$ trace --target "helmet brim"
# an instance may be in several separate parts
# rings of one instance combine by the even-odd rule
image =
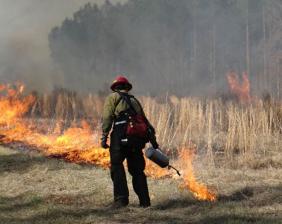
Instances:
[[[122,85],[123,85],[127,88],[125,89],[129,91],[132,89],[132,84],[130,83],[119,82],[115,82],[110,86],[112,87],[110,87],[112,91],[115,91],[117,87],[117,86]]]

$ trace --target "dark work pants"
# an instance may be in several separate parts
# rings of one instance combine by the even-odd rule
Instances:
[[[119,131],[114,129],[111,135],[110,155],[111,163],[111,177],[113,182],[114,194],[114,201],[128,201],[129,192],[128,189],[125,171],[124,168],[123,163],[125,159],[127,160],[128,170],[132,177],[132,182],[135,193],[137,194],[141,205],[149,205],[150,201],[147,183],[147,179],[144,173],[145,165],[145,161],[143,155],[142,148],[144,148],[145,144],[140,144],[132,145],[131,147],[127,146],[122,146],[120,141],[121,137]]]

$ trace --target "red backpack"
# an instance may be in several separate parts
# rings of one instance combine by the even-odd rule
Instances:
[[[125,95],[120,92],[118,92],[123,100],[129,105],[129,109],[127,113],[127,124],[125,132],[127,137],[136,137],[146,139],[148,138],[149,124],[148,120],[147,119],[144,115],[138,114],[133,106],[129,97]],[[141,108],[141,106],[137,99],[136,101],[139,105]],[[134,96],[129,96],[132,97]]]

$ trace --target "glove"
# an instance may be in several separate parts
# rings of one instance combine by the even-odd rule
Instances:
[[[101,139],[101,147],[105,149],[109,148],[109,144],[108,146],[107,141],[108,136],[107,135],[103,135]]]

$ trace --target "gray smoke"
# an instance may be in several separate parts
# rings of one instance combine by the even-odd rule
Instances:
[[[0,25],[1,29],[0,36],[0,82],[8,82],[21,81],[25,82],[30,89],[38,89],[44,91],[49,89],[56,85],[64,85],[64,80],[60,71],[55,70],[50,55],[48,40],[48,35],[52,28],[60,24],[67,17],[71,18],[74,12],[84,5],[89,2],[101,5],[105,0],[50,0],[46,1],[42,0],[22,0],[18,1],[0,0]],[[114,0],[111,2],[122,2],[122,0]]]
[[[226,79],[226,73],[232,70],[240,74],[246,71],[250,77],[253,94],[260,94],[265,90],[276,96],[280,94],[282,63],[274,58],[280,57],[281,46],[282,2],[277,0],[155,0],[130,0],[123,5],[113,6],[109,1],[99,9],[92,5],[87,5],[82,9],[76,12],[73,19],[66,19],[63,24],[53,29],[49,37],[53,59],[63,72],[67,86],[73,89],[88,91],[97,91],[101,84],[108,82],[119,72],[124,73],[136,84],[135,90],[141,94],[162,94],[167,92],[180,95],[193,95],[214,96],[228,90]]]
[[[92,91],[97,91],[103,88],[103,83],[109,83],[116,74],[120,72],[126,74],[134,84],[138,84],[136,89],[138,93],[143,94],[149,93],[156,94],[167,92],[183,95],[213,95],[227,90],[226,73],[230,70],[235,70],[240,74],[244,71],[249,71],[253,93],[259,95],[265,90],[275,96],[281,97],[282,75],[281,43],[282,5],[281,0],[131,0],[109,0],[114,4],[118,2],[126,3],[124,7],[120,5],[112,9],[99,10],[103,13],[96,19],[88,10],[94,10],[93,5],[86,7],[86,2],[97,3],[100,7],[106,0],[24,0],[18,1],[0,0],[0,82],[22,80],[32,89],[36,88],[44,91],[52,88],[57,85],[77,90]]]

